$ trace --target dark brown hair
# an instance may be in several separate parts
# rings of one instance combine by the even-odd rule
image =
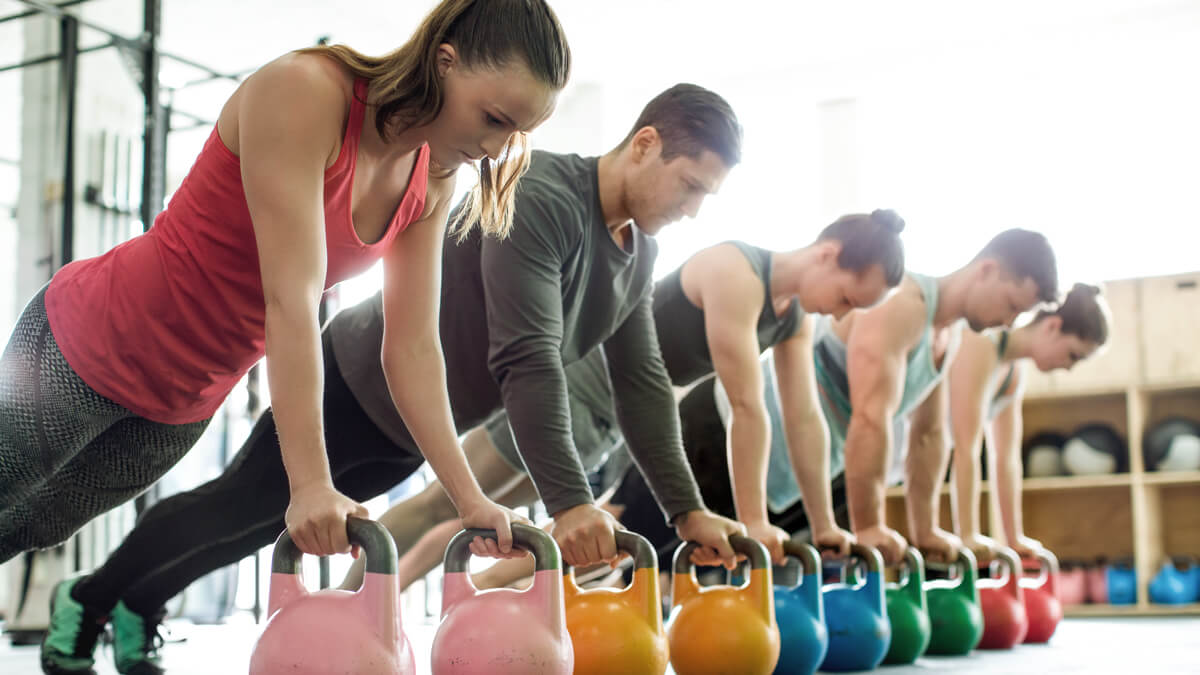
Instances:
[[[694,84],[680,83],[659,94],[646,105],[619,148],[627,146],[638,131],[646,127],[653,127],[661,137],[663,162],[682,155],[695,160],[705,149],[718,155],[728,169],[739,163],[741,158],[742,128],[733,110],[726,100],[714,92]]]
[[[888,287],[897,287],[903,278],[905,267],[904,251],[900,236],[906,223],[895,211],[888,209],[878,209],[869,214],[851,214],[842,216],[823,230],[817,238],[818,242],[831,240],[841,242],[841,249],[837,260],[839,267],[860,274],[874,265],[881,265]]]
[[[444,101],[442,79],[437,68],[437,50],[441,44],[451,44],[466,67],[500,68],[516,60],[522,61],[537,80],[559,91],[567,84],[572,58],[560,23],[544,0],[444,0],[427,15],[411,38],[401,47],[381,57],[366,56],[344,45],[318,46],[301,51],[326,55],[340,62],[356,76],[369,80],[368,103],[376,108],[376,129],[386,141],[395,130],[428,124],[440,114]],[[480,163],[480,179],[455,225],[460,237],[476,221],[486,233],[504,237],[510,229],[517,182],[529,165],[529,145],[519,132],[510,138],[495,166],[486,156]]]
[[[1033,318],[1035,323],[1057,315],[1061,320],[1061,331],[1078,337],[1086,342],[1090,342],[1100,346],[1105,344],[1108,336],[1109,311],[1106,303],[1101,295],[1101,288],[1092,285],[1077,283],[1071,289],[1061,304],[1055,310],[1042,310]]]
[[[1043,302],[1055,302],[1059,296],[1056,260],[1055,255],[1046,237],[1040,233],[1018,228],[1003,231],[991,240],[977,256],[975,260],[990,258],[999,262],[1019,281],[1029,278],[1033,280],[1038,290],[1038,299]]]

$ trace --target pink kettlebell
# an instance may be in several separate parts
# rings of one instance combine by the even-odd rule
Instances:
[[[514,546],[533,553],[536,570],[532,586],[524,590],[501,588],[478,591],[468,575],[469,545],[474,537],[495,538],[495,530],[467,529],[455,536],[447,547],[444,565],[442,618],[432,645],[432,675],[571,675],[574,665],[573,649],[565,618],[562,564],[558,547],[549,535],[537,528],[518,523],[512,525]]]
[[[416,672],[413,653],[400,625],[398,580],[396,574],[398,556],[394,541],[383,526],[373,521],[352,517],[346,519],[349,540],[365,549],[366,570],[362,587],[357,592],[329,589],[309,593],[300,579],[301,554],[285,530],[278,539],[274,550],[269,596],[268,621],[251,655],[249,675],[327,675],[331,673],[350,675],[409,675]]]

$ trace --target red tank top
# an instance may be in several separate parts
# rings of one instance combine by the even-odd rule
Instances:
[[[265,309],[256,240],[241,180],[240,160],[224,145],[215,127],[195,163],[151,229],[98,257],[70,263],[55,274],[44,297],[50,326],[61,352],[78,375],[97,392],[149,420],[172,424],[190,423],[211,417],[240,378],[265,354]],[[420,147],[407,190],[380,241],[367,245],[358,238],[351,219],[351,198],[360,134],[365,114],[366,81],[357,80],[339,156],[324,174],[324,204],[327,263],[326,289],[365,270],[381,257],[397,235],[424,212],[429,155],[428,145]]]

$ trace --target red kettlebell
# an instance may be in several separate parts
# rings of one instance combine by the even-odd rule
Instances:
[[[1000,579],[980,579],[977,584],[984,621],[984,631],[977,648],[984,649],[1011,649],[1025,638],[1029,625],[1024,602],[1024,594],[1020,582],[1023,569],[1017,554],[1010,548],[999,548],[993,568],[1000,567],[1004,573]]]
[[[514,522],[512,526],[513,545],[533,554],[536,569],[532,586],[524,590],[501,588],[478,591],[468,574],[469,546],[474,537],[495,538],[495,530],[469,529],[459,532],[447,547],[444,565],[442,618],[432,645],[432,675],[570,675],[574,665],[572,643],[566,627],[561,559],[558,547],[549,535],[535,527]]]
[[[723,585],[700,587],[689,557],[698,545],[691,543],[681,544],[674,556],[672,588],[672,607],[668,629],[670,661],[676,675],[771,675],[780,654],[780,635],[775,619],[772,573],[768,552],[760,542],[748,537],[733,534],[729,539],[732,549],[747,556],[750,568],[749,579],[742,588]]]
[[[1047,549],[1041,549],[1036,552],[1039,566],[1039,575],[1035,578],[1024,578],[1020,581],[1024,591],[1024,600],[1029,623],[1029,628],[1024,640],[1025,643],[1045,643],[1053,636],[1059,623],[1063,617],[1063,608],[1058,596],[1059,582],[1059,568],[1057,558]]]
[[[578,587],[569,566],[564,566],[566,620],[575,655],[574,675],[663,675],[669,663],[668,643],[663,623],[656,553],[648,541],[634,532],[618,531],[615,536],[618,550],[631,553],[634,559],[633,581],[625,589],[599,588],[583,590]]]
[[[366,555],[366,571],[361,589],[355,592],[331,589],[309,593],[300,579],[302,554],[285,531],[278,537],[273,556],[269,596],[268,621],[252,652],[249,669],[250,675],[326,675],[333,673],[352,675],[408,675],[416,672],[412,650],[401,628],[399,609],[399,587],[396,572],[398,556],[394,541],[385,528],[374,521],[351,517],[346,521],[350,541],[362,547]]]

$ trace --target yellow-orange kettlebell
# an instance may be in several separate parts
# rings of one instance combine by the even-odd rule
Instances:
[[[617,531],[616,536],[617,549],[634,555],[634,573],[632,583],[624,589],[602,588],[581,590],[575,582],[569,566],[564,566],[564,583],[567,627],[574,646],[575,658],[574,675],[662,675],[668,666],[668,646],[663,624],[659,589],[657,555],[647,540],[631,531]]]
[[[775,619],[773,585],[768,552],[762,544],[751,538],[735,535],[728,538],[734,550],[745,555],[750,565],[749,580],[741,587],[722,585],[700,588],[689,557],[697,545],[689,542],[680,546],[673,557],[672,606],[668,630],[671,663],[677,675],[771,675],[780,654],[780,635]]]

